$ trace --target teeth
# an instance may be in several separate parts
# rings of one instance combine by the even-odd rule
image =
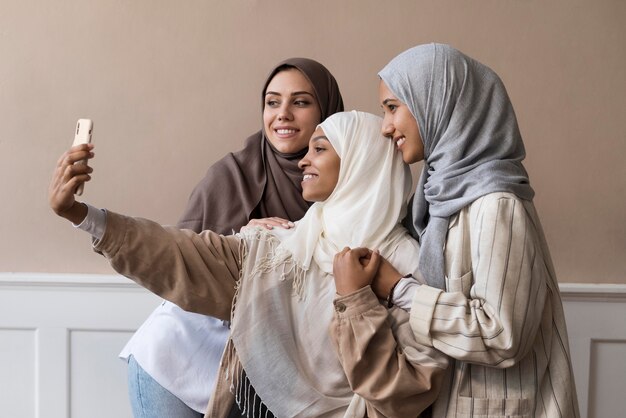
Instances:
[[[405,143],[406,139],[405,137],[402,137],[396,142],[397,146],[398,147],[399,147],[403,145]]]
[[[296,130],[292,129],[278,129],[275,131],[279,134],[292,134],[296,133]]]
[[[314,175],[310,174],[305,174],[303,177],[303,181],[306,181],[311,179],[315,177]]]

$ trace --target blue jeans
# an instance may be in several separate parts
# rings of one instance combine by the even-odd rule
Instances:
[[[132,355],[128,360],[128,383],[129,395],[134,418],[202,418],[203,414],[193,410],[154,380],[149,374],[142,369]]]

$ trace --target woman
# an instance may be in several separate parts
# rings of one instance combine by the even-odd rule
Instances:
[[[221,234],[231,234],[255,218],[279,217],[291,221],[301,219],[309,205],[301,196],[300,173],[297,163],[306,152],[309,139],[317,124],[333,113],[343,110],[342,98],[337,84],[331,73],[318,62],[303,58],[291,58],[280,63],[270,73],[262,89],[263,129],[248,137],[242,150],[230,154],[210,167],[205,177],[195,188],[178,226],[198,232],[208,229]],[[128,343],[120,355],[129,362],[129,393],[135,418],[156,418],[167,416],[182,418],[200,417],[205,410],[228,334],[228,324],[221,320],[184,311],[171,302],[165,302],[153,312]],[[263,223],[270,225],[278,223],[270,218]]]
[[[389,142],[372,139],[380,136],[380,117],[357,112],[335,114],[320,125],[311,138],[307,155],[301,160],[303,198],[316,201],[293,229],[268,231],[261,228],[246,228],[239,235],[223,236],[207,230],[198,235],[188,230],[164,228],[152,222],[90,208],[85,220],[85,205],[74,201],[73,191],[87,179],[87,168],[74,166],[73,162],[93,157],[92,145],[75,146],[61,159],[50,190],[51,207],[58,214],[96,235],[95,249],[105,255],[116,270],[185,309],[232,321],[231,334],[206,416],[228,417],[234,396],[242,413],[252,416],[311,417],[416,416],[436,398],[446,358],[415,343],[408,327],[408,315],[400,309],[383,308],[368,285],[355,291],[350,274],[354,273],[368,283],[378,268],[379,253],[345,247],[364,245],[376,248],[398,269],[415,273],[417,264],[409,257],[419,249],[399,224],[410,189],[410,174]]]
[[[557,282],[544,235],[532,202],[533,191],[522,163],[525,153],[513,108],[501,81],[492,70],[447,45],[429,44],[409,49],[392,60],[380,73],[380,101],[384,111],[383,134],[393,142],[408,165],[423,160],[424,166],[414,198],[410,223],[420,243],[419,270],[428,285],[399,279],[401,270],[377,276],[373,286],[381,297],[400,289],[405,296],[395,302],[411,312],[411,326],[417,341],[441,351],[455,360],[433,409],[433,417],[579,417],[564,316]]]

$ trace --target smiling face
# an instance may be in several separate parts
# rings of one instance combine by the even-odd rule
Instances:
[[[382,134],[393,141],[401,153],[404,162],[410,164],[424,160],[424,147],[423,143],[416,119],[414,118],[406,104],[400,101],[389,89],[382,79],[380,80],[379,89],[379,99],[384,112],[384,117],[382,127]]]
[[[303,170],[302,193],[303,198],[310,202],[317,202],[326,200],[333,192],[338,182],[340,166],[340,158],[321,128],[317,128],[314,132],[309,142],[309,149],[307,153],[300,161],[298,165]]]
[[[283,153],[295,153],[307,147],[310,138],[317,124],[321,123],[321,111],[312,85],[300,71],[294,68],[289,68],[276,74],[269,83],[266,90],[263,113],[264,127],[267,137],[274,148]]]

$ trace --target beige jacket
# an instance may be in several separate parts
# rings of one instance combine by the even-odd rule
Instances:
[[[372,417],[415,417],[436,399],[448,360],[436,350],[416,344],[408,349],[406,341],[416,342],[408,325],[409,317],[404,311],[394,308],[390,312],[381,305],[370,288],[366,287],[352,294],[334,300],[335,314],[330,327],[331,337],[351,388],[366,400],[367,416]],[[242,240],[237,236],[224,236],[208,231],[197,234],[191,231],[161,226],[148,220],[132,218],[108,212],[106,231],[101,240],[94,242],[95,250],[107,257],[115,270],[137,282],[151,291],[186,310],[212,316],[226,320],[230,319],[231,306],[241,266]],[[227,417],[234,400],[229,381],[225,379],[226,371],[234,360],[224,356],[206,417]],[[408,358],[421,358],[418,364]],[[230,340],[225,353],[229,352]]]
[[[564,315],[557,282],[544,236],[533,204],[508,193],[492,193],[477,200],[451,219],[445,249],[447,292],[421,285],[414,298],[411,311],[411,325],[418,341],[440,350],[453,358],[440,396],[434,406],[433,417],[575,418],[579,415]]]

